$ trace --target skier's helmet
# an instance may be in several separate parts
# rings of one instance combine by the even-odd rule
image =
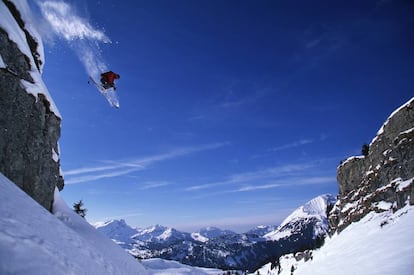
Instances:
[[[120,79],[120,75],[119,74],[115,74],[115,79]]]

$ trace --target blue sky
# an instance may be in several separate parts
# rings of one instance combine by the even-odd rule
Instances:
[[[60,143],[62,168],[66,183],[62,195],[69,205],[82,198],[88,211],[86,218],[91,222],[123,217],[132,226],[144,227],[159,224],[190,231],[206,226],[216,226],[241,232],[261,224],[278,224],[295,208],[316,196],[325,193],[337,194],[336,168],[341,160],[359,153],[364,142],[369,143],[390,113],[413,96],[414,72],[413,4],[407,1],[117,1],[42,1],[38,3],[52,3],[63,21],[49,20],[50,25],[42,24],[46,61],[43,78],[63,117]],[[117,84],[121,109],[112,109],[95,88],[87,83],[88,74],[95,74],[104,67],[121,74]],[[40,15],[46,16],[41,4],[33,6]]]

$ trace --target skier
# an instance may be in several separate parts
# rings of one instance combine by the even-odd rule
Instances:
[[[113,88],[115,91],[116,89],[114,82],[115,79],[120,79],[120,75],[111,71],[106,72],[101,74],[101,79],[100,79],[102,84],[105,89]]]

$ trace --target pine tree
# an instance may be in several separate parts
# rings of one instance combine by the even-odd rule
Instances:
[[[83,218],[85,218],[87,210],[86,208],[82,208],[83,206],[83,201],[81,200],[79,200],[79,202],[74,203],[73,206],[74,211],[78,214]]]
[[[362,145],[362,149],[361,151],[362,153],[365,157],[368,156],[369,150],[369,145],[365,143]]]

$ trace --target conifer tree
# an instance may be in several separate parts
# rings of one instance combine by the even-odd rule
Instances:
[[[86,208],[82,208],[83,206],[83,201],[81,200],[79,200],[79,202],[74,203],[73,206],[74,211],[78,214],[83,218],[85,218],[87,210]]]
[[[368,156],[369,150],[369,145],[365,143],[364,143],[362,147],[361,153],[362,151],[362,153],[365,157]]]

